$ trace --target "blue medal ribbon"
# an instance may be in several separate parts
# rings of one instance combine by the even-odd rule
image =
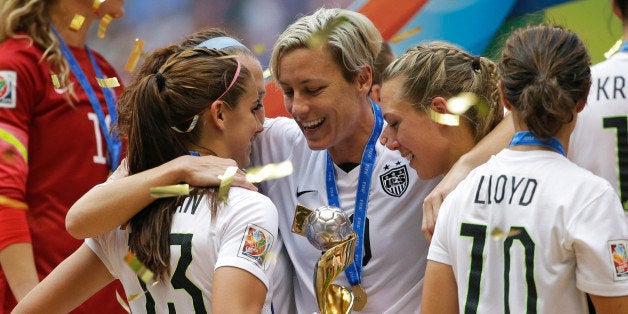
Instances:
[[[119,163],[121,151],[121,143],[117,135],[111,134],[105,120],[105,116],[97,96],[89,81],[85,75],[78,62],[52,23],[51,29],[59,41],[61,52],[67,61],[72,72],[77,79],[82,88],[88,97],[94,112],[97,116],[99,121],[99,125],[107,143],[109,170],[114,171]],[[103,87],[102,89],[109,114],[111,118],[111,125],[115,124],[117,120],[117,112],[115,106],[115,99],[111,90]],[[85,47],[95,72],[98,77],[103,78],[101,70],[87,44]]]
[[[511,141],[509,147],[521,145],[525,145],[542,146],[550,148],[564,156],[566,155],[563,146],[558,139],[553,137],[547,141],[543,141],[537,138],[529,131],[519,131],[521,132],[516,132]]]
[[[619,52],[628,52],[628,41],[625,42],[624,41],[620,49],[619,48]]]
[[[376,155],[375,146],[383,127],[383,116],[380,108],[375,102],[371,101],[371,103],[375,118],[375,124],[362,156],[354,214],[353,228],[357,235],[356,244],[356,248],[354,254],[354,262],[345,269],[345,273],[349,283],[353,286],[361,284],[363,256],[363,245],[365,224],[367,211],[371,178],[374,168]],[[339,207],[340,205],[332,160],[328,151],[327,153],[326,176],[326,186],[329,205]]]

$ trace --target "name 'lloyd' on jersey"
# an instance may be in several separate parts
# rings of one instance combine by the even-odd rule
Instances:
[[[474,203],[479,204],[498,204],[502,203],[513,204],[517,204],[521,206],[526,206],[531,203],[535,195],[536,189],[538,184],[536,179],[530,178],[501,175],[482,175],[477,185],[475,196]]]

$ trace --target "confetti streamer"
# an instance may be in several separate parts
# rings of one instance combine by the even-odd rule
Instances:
[[[130,302],[135,300],[147,293],[148,293],[149,289],[156,285],[159,282],[155,282],[145,290],[140,293],[134,294],[128,297],[128,301]]]
[[[348,17],[342,15],[335,18],[328,23],[326,27],[312,34],[307,41],[308,45],[312,48],[317,48],[326,43],[330,35],[334,30],[336,28],[349,21]]]
[[[619,39],[608,51],[604,53],[604,57],[607,59],[611,57],[613,55],[618,52],[621,47],[623,43],[623,39]]]
[[[293,173],[293,166],[291,161],[287,160],[279,163],[272,164],[268,164],[260,167],[254,167],[247,169],[246,174],[246,180],[252,183],[258,183],[263,181],[275,179],[287,176]]]
[[[173,185],[154,187],[150,188],[150,193],[151,197],[156,198],[164,198],[180,196],[185,195],[189,195],[190,189],[188,184],[177,184]]]
[[[498,227],[496,227],[491,231],[491,235],[493,239],[497,241],[498,240],[506,239],[506,238],[518,235],[521,231],[518,229],[512,229],[507,233]]]
[[[111,77],[113,78],[96,78],[96,80],[99,85],[100,86],[104,88],[111,88],[118,87],[121,85],[116,77]]]
[[[125,257],[125,261],[143,282],[147,284],[153,279],[154,273],[143,265],[136,257],[133,253],[129,251]]]
[[[430,108],[427,108],[427,111],[430,118],[431,119],[435,122],[439,123],[440,124],[452,126],[458,126],[459,124],[459,117],[458,115],[448,114],[442,114],[437,112]]]
[[[94,0],[92,5],[92,9],[93,8],[96,13],[97,11],[98,10],[100,6],[105,0]]]
[[[422,27],[416,27],[398,34],[394,36],[390,39],[391,42],[395,44],[399,43],[399,42],[409,38],[414,35],[422,31]]]
[[[217,177],[221,180],[221,181],[218,193],[218,201],[221,202],[225,202],[227,199],[231,184],[237,172],[238,168],[236,167],[228,167],[223,175]]]
[[[480,100],[478,96],[473,93],[467,92],[463,92],[456,96],[452,97],[447,100],[446,106],[449,112],[455,115],[459,115],[463,114],[471,107],[477,104]]]
[[[120,295],[116,289],[116,298],[118,302],[127,313],[131,313],[130,307],[129,306]]]
[[[270,69],[267,68],[267,69],[263,71],[263,78],[266,79],[270,78],[272,74],[271,73]]]
[[[139,60],[141,56],[144,45],[144,42],[138,38],[136,38],[135,41],[134,45],[125,66],[125,71],[130,72],[128,73],[134,72]]]
[[[254,53],[258,54],[262,54],[266,52],[266,46],[262,44],[257,44],[252,47]]]
[[[0,205],[4,205],[20,209],[28,210],[28,205],[24,202],[20,201],[4,196],[0,195]]]
[[[85,17],[79,14],[75,14],[71,21],[70,26],[69,24],[69,29],[73,31],[76,31],[80,30],[85,20]]]
[[[105,14],[101,19],[100,23],[98,27],[98,31],[97,34],[99,38],[104,38],[105,36],[106,31],[109,25],[109,24],[112,20],[113,19],[111,15],[107,14]]]
[[[52,83],[55,89],[59,89],[61,88],[60,81],[57,75],[55,74],[51,74],[51,77]]]

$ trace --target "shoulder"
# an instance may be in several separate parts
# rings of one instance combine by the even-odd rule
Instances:
[[[276,208],[273,202],[267,197],[261,193],[238,187],[231,187],[229,192],[228,203],[230,207],[254,212],[261,211],[267,213],[274,213],[276,216]]]
[[[27,39],[25,38],[12,38],[0,43],[0,69],[13,69],[18,70],[22,67],[28,66],[29,67],[37,67],[37,64],[41,61],[43,53],[41,49]]]

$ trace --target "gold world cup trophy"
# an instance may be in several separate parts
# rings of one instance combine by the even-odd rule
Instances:
[[[314,280],[314,288],[316,293],[317,303],[321,314],[346,314],[351,313],[354,307],[354,296],[350,290],[333,282],[353,261],[355,247],[356,235],[352,229],[352,225],[346,214],[340,208],[332,206],[323,206],[313,210],[298,204],[291,232],[307,237],[311,245],[324,252],[315,265]]]

